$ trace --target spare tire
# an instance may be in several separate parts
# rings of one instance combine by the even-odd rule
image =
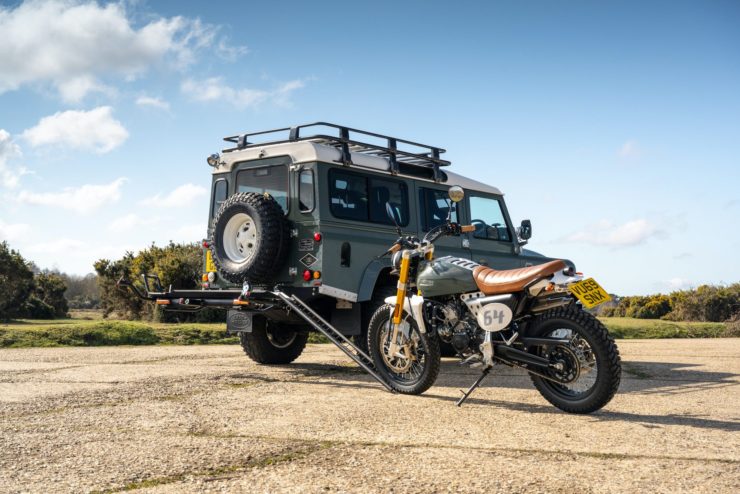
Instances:
[[[268,283],[275,277],[285,261],[289,239],[289,229],[287,220],[281,207],[270,194],[248,193],[237,193],[228,198],[221,206],[213,219],[209,244],[213,259],[220,276],[231,282],[240,283],[247,281],[254,283]]]

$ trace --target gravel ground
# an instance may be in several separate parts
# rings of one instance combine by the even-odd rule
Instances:
[[[238,346],[126,347],[0,350],[0,492],[115,492],[138,489],[142,492],[630,492],[740,492],[740,339],[619,341],[625,371],[620,392],[604,410],[588,416],[565,415],[540,398],[523,372],[499,367],[462,409],[454,406],[459,390],[473,382],[477,373],[446,359],[437,385],[421,397],[396,396],[384,391],[330,345],[311,345],[293,365],[276,367],[257,366],[245,357]]]

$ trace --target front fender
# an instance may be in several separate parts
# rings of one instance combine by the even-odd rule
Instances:
[[[405,296],[404,303],[404,311],[411,315],[416,322],[419,329],[419,331],[423,334],[427,332],[422,309],[424,301],[423,297],[418,295],[414,295],[410,298]],[[397,298],[396,296],[391,296],[384,299],[385,303],[389,304],[395,307]]]

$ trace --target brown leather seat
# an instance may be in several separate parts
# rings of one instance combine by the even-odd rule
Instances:
[[[497,270],[483,266],[474,267],[473,276],[480,291],[487,295],[518,292],[524,289],[526,285],[533,281],[553,274],[567,267],[564,261],[560,260],[555,260],[540,265],[523,268],[507,270]]]

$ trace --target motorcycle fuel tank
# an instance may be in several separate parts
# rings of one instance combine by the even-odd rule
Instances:
[[[479,265],[467,259],[448,256],[430,261],[423,266],[417,277],[417,286],[424,297],[430,297],[479,291],[473,277],[473,269]]]

